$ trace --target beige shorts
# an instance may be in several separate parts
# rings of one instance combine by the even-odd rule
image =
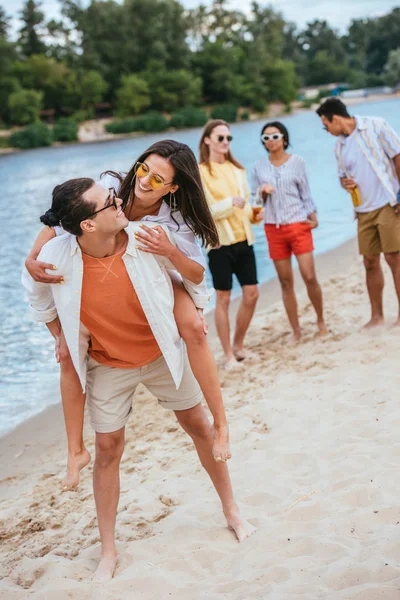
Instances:
[[[189,409],[199,404],[202,398],[202,392],[191,370],[186,353],[182,380],[179,388],[177,389],[163,355],[148,365],[132,369],[120,369],[100,364],[91,357],[88,357],[87,384],[87,403],[91,425],[96,432],[103,433],[109,433],[117,431],[125,426],[132,410],[133,397],[137,386],[140,382],[157,398],[160,405],[164,408],[176,411]]]
[[[364,213],[357,213],[359,252],[365,256],[375,256],[381,253],[392,253],[400,251],[400,214],[395,213],[393,207],[388,204],[379,209]]]

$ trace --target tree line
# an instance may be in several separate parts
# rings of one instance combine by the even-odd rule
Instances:
[[[346,82],[353,88],[400,83],[400,7],[382,17],[353,20],[343,36],[324,20],[315,20],[300,30],[273,8],[253,2],[248,13],[229,9],[226,0],[216,0],[210,5],[188,10],[177,0],[125,0],[121,3],[114,0],[94,0],[86,7],[73,0],[60,0],[61,16],[59,20],[46,20],[39,1],[27,0],[20,14],[20,27],[16,41],[10,39],[10,20],[4,9],[0,7],[0,121],[3,125],[28,124],[37,120],[41,110],[52,110],[56,116],[74,116],[77,121],[92,117],[96,107],[103,103],[118,117],[134,116],[150,111],[174,112],[182,108],[231,103],[262,113],[270,102],[279,101],[288,105],[297,97],[299,86]]]

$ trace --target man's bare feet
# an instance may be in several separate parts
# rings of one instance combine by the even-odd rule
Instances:
[[[363,326],[363,329],[370,329],[384,325],[384,320],[383,316],[381,317],[374,317],[368,322]]]
[[[101,583],[112,579],[116,568],[118,559],[116,550],[108,554],[102,555],[98,566],[93,576],[92,581],[96,583]]]
[[[219,427],[212,426],[212,432],[214,439],[213,447],[212,451],[215,461],[220,462],[225,462],[231,458],[231,453],[229,443],[229,429],[227,423],[225,426]]]
[[[324,336],[328,334],[328,330],[324,321],[322,320],[323,321],[318,321],[317,324],[319,332],[319,335]]]
[[[245,539],[249,537],[256,532],[256,528],[252,525],[246,520],[241,517],[239,509],[236,505],[235,507],[228,511],[223,510],[227,521],[228,527],[233,530],[239,542],[241,542]]]
[[[239,362],[234,357],[225,361],[224,365],[224,369],[227,371],[231,371],[238,370],[243,368],[243,365]]]
[[[68,454],[67,473],[65,478],[62,483],[62,491],[67,491],[74,490],[79,485],[80,479],[80,471],[89,463],[91,458],[90,454],[85,447],[80,453],[76,454]]]

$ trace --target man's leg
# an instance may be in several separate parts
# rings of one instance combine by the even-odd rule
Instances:
[[[222,462],[218,462],[214,460],[212,452],[213,444],[213,432],[204,409],[200,403],[194,407],[187,410],[175,411],[178,422],[193,440],[202,465],[208,473],[221,500],[223,511],[227,521],[228,525],[235,533],[239,542],[248,537],[255,532],[255,527],[241,517],[239,509],[234,499],[227,465]]]
[[[244,339],[254,313],[259,294],[257,285],[242,285],[242,299],[238,311],[236,319],[236,325],[233,344],[233,349],[235,356],[239,359],[244,356]]]
[[[298,316],[297,305],[297,301],[294,290],[294,285],[293,272],[291,262],[291,258],[279,260],[274,260],[274,263],[282,290],[282,298],[289,321],[293,331],[293,340],[298,341],[301,337],[301,333]]]
[[[316,276],[314,259],[312,251],[297,256],[297,258],[301,275],[306,286],[308,295],[317,315],[317,324],[320,334],[324,335],[328,332],[324,321],[323,310],[323,300],[321,288]]]
[[[390,268],[392,272],[394,283],[399,305],[398,317],[395,323],[396,326],[400,326],[400,252],[394,252],[392,253],[385,253],[385,257],[386,261]]]
[[[383,298],[384,278],[380,263],[380,255],[374,256],[363,256],[366,273],[366,281],[371,307],[371,320],[363,327],[370,328],[384,324],[383,309]]]
[[[96,454],[93,479],[96,508],[101,541],[101,559],[94,576],[93,580],[99,582],[111,579],[115,570],[117,562],[117,551],[115,545],[115,524],[120,492],[120,483],[119,470],[120,462],[124,449],[124,441],[125,427],[113,433],[96,433]]]

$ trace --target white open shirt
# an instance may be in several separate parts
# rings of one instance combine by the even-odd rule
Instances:
[[[80,320],[80,315],[83,272],[82,254],[76,236],[66,233],[54,238],[44,245],[37,260],[57,265],[59,272],[63,274],[65,283],[61,285],[35,282],[26,269],[22,273],[22,282],[27,292],[34,319],[39,322],[48,323],[59,317],[74,366],[79,376],[83,392],[86,387],[87,355],[90,337],[90,333]],[[174,295],[168,269],[175,270],[171,262],[164,257],[137,251],[134,233],[139,230],[140,222],[130,222],[126,229],[128,240],[126,251],[122,257],[132,284],[141,304],[154,336],[166,361],[177,388],[180,384],[183,372],[184,360],[184,344],[179,335],[173,313],[174,303]],[[210,294],[204,281],[198,286],[183,277],[183,283],[197,308],[204,308],[210,299]],[[161,225],[174,245],[174,238],[166,225]]]

